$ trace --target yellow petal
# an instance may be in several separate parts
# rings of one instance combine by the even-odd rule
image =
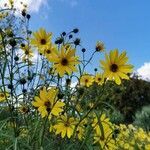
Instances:
[[[61,133],[61,137],[64,138],[66,134],[66,129],[67,128],[63,129]]]
[[[114,79],[116,83],[116,84],[120,85],[121,84],[121,80],[119,76],[116,74],[114,74]]]
[[[67,127],[67,137],[70,138],[73,133],[73,129],[71,127]]]

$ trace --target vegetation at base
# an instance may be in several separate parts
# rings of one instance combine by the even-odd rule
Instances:
[[[113,107],[111,112],[110,113],[114,114],[117,110],[118,115],[121,117],[122,123],[127,123],[125,124],[133,123],[135,116],[135,115],[137,111],[141,111],[143,106],[145,106],[150,105],[150,82],[141,79],[136,75],[134,75],[134,76],[129,79],[131,80],[123,80],[122,84],[119,86],[115,84],[112,82],[108,82],[106,83],[104,93],[102,97],[98,96],[101,95],[102,87],[99,86],[95,84],[92,86],[90,88],[86,94],[86,100],[91,99],[94,101],[93,97],[95,97],[98,99],[99,99],[104,102],[107,102]]]
[[[144,129],[144,130],[149,132],[150,130],[150,105],[142,107],[141,111],[137,111],[135,115],[134,122],[134,124]]]

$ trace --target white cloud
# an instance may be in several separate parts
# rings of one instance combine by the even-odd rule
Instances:
[[[75,81],[71,83],[71,88],[75,88],[78,83],[79,82]]]
[[[26,3],[30,12],[38,12],[40,8],[42,5],[46,5],[47,4],[47,0],[14,0],[15,7],[19,9],[22,9],[23,7],[21,4],[22,1],[25,5]],[[3,8],[5,3],[8,3],[10,1],[8,0],[0,0],[0,7]]]
[[[42,5],[46,5],[47,4],[47,0],[27,0],[30,2],[29,5],[29,7],[30,5],[29,10],[33,11],[38,12],[38,11]]]
[[[145,62],[144,65],[142,65],[138,70],[137,68],[137,72],[141,77],[141,78],[145,80],[150,81],[150,62]]]

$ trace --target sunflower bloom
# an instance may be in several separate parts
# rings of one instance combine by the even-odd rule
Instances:
[[[85,127],[87,124],[87,119],[85,119],[81,121],[76,130],[76,134],[79,140],[81,140],[85,138],[85,131],[86,127]],[[78,121],[79,121],[79,120],[78,119]]]
[[[73,117],[69,117],[65,114],[66,115],[62,115],[57,121],[57,125],[56,123],[53,127],[56,131],[56,135],[61,133],[61,137],[64,138],[66,136],[69,138],[73,135],[75,127],[76,122],[74,118]]]
[[[119,56],[118,51],[117,49],[110,51],[109,57],[107,54],[105,55],[106,61],[101,60],[100,62],[102,66],[101,68],[104,70],[104,77],[105,77],[109,80],[114,80],[117,85],[121,84],[121,79],[129,79],[129,76],[127,74],[132,72],[133,70],[133,66],[129,64],[126,64],[128,60],[128,56],[127,58],[126,53],[125,51],[120,54]]]
[[[80,79],[80,84],[81,86],[85,86],[88,87],[92,85],[94,81],[94,77],[88,74],[84,74]]]
[[[8,93],[0,92],[0,102],[2,102],[6,100],[9,96],[9,94]]]
[[[56,70],[56,71],[61,77],[66,73],[70,74],[69,75],[73,72],[77,71],[76,65],[79,64],[78,58],[79,57],[75,56],[75,49],[73,49],[70,47],[66,49],[66,47],[62,46],[60,50],[60,51],[55,52],[53,55],[54,56],[50,58],[50,61],[54,63],[54,66],[53,66]]]
[[[22,49],[24,53],[22,58],[23,60],[24,61],[28,59],[33,57],[33,51],[32,51],[30,46],[26,45],[22,46],[21,45],[21,49]]]
[[[95,81],[98,85],[102,85],[104,83],[104,79],[102,74],[101,73],[97,73],[94,78]]]
[[[31,44],[38,48],[39,50],[39,51],[50,44],[52,42],[50,42],[52,34],[53,33],[48,33],[44,30],[46,29],[40,28],[39,31],[33,33],[33,38],[31,40]]]
[[[28,106],[26,104],[22,104],[19,109],[19,110],[22,114],[26,114],[30,111]]]
[[[5,12],[0,12],[0,20],[1,20],[8,16],[8,12],[3,13]]]
[[[62,107],[66,104],[58,100],[57,96],[58,92],[59,91],[55,88],[51,88],[51,89],[47,91],[45,87],[41,90],[40,89],[40,93],[39,97],[37,96],[34,97],[35,101],[32,102],[32,104],[33,106],[38,108],[38,110],[40,113],[42,117],[42,118],[48,115],[49,115],[49,119],[51,116],[51,114],[55,116],[58,116],[60,112],[61,113],[63,111]]]
[[[105,114],[102,114],[99,119],[95,114],[94,117],[94,118],[92,126],[96,132],[97,133],[101,133],[101,132],[100,123],[101,125],[106,127],[107,125],[108,129],[111,125],[110,120],[109,122],[109,118],[107,118]]]
[[[111,150],[115,150],[116,148],[115,144],[115,140],[112,137],[113,131],[113,127],[109,120],[109,118],[107,118],[105,114],[102,114],[99,119],[95,114],[95,116],[92,126],[93,127],[95,132],[94,137],[94,143],[99,143],[100,147],[101,147],[101,149]]]
[[[105,136],[103,137],[102,138],[101,134],[95,134],[94,139],[94,143],[99,143],[100,149],[109,150],[117,150],[116,142],[115,141],[112,137],[112,130],[109,128],[104,128],[106,127],[103,128],[105,132]]]
[[[51,44],[47,46],[42,50],[41,48],[42,51],[41,52],[45,57],[46,55],[46,57],[50,62],[53,57],[53,54],[57,52],[57,48],[56,45]]]
[[[105,47],[103,42],[99,41],[98,41],[96,45],[96,48],[95,48],[97,52],[101,52],[105,50]]]

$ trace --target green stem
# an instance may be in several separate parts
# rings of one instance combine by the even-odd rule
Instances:
[[[14,148],[14,150],[17,150],[17,145],[18,141],[16,137],[15,139]]]
[[[48,115],[45,120],[44,123],[42,130],[42,133],[40,137],[40,146],[42,149],[44,135],[45,133],[45,129],[48,118],[49,115]]]

